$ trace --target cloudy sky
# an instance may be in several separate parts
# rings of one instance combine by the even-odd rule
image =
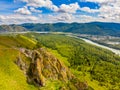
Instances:
[[[11,24],[30,23],[48,23],[65,22],[69,22],[67,23],[76,22],[91,22],[95,21],[108,22],[115,22],[120,23],[120,0],[0,0],[0,24]]]

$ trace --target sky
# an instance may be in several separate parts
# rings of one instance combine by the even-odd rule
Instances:
[[[99,21],[100,22],[113,22],[120,23],[120,0],[0,0],[0,24],[12,24],[31,23],[53,23],[62,22],[69,23],[76,22],[80,23],[91,22]]]

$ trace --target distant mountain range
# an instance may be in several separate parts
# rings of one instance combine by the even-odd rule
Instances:
[[[27,29],[19,25],[1,25],[0,28],[0,32],[18,32],[27,31]]]
[[[15,32],[20,31],[18,32],[23,31],[45,31],[60,32],[67,32],[76,33],[85,34],[100,35],[109,35],[116,36],[120,36],[120,23],[114,23],[98,22],[93,22],[89,23],[59,23],[49,24],[51,23],[44,24],[36,23],[38,24],[34,23],[27,23],[19,25],[1,25],[0,28],[0,32],[10,31],[11,33],[11,31]]]

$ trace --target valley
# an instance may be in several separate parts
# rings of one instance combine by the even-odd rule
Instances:
[[[83,40],[88,43],[95,45],[99,47],[107,49],[118,55],[120,55],[120,49],[119,51],[120,46],[119,48],[120,41],[119,43],[120,39],[119,37],[107,36],[94,35],[82,34],[67,33],[61,32],[46,32],[32,31],[27,31],[25,32],[6,32],[0,33],[1,34],[22,34],[31,33],[46,34],[61,34],[75,38],[78,38]]]
[[[24,90],[38,90],[36,89],[45,90],[63,90],[61,89],[68,90],[105,90],[114,89],[119,90],[120,80],[119,82],[120,62],[120,57],[112,52],[106,49],[98,47],[93,45],[89,42],[84,42],[87,40],[83,40],[73,34],[71,35],[73,36],[67,36],[71,34],[68,34],[55,32],[51,33],[37,32],[38,33],[28,32],[20,33],[13,33],[1,34],[0,37],[1,42],[0,43],[0,49],[1,47],[0,56],[0,60],[1,65],[0,66],[1,72],[0,74],[2,77],[0,81],[0,88],[6,90],[10,87],[12,88],[8,90],[13,90],[15,89],[20,90],[21,87]],[[7,86],[3,82],[6,80]],[[11,83],[13,82],[16,82],[16,84]],[[11,81],[7,83],[7,80]],[[111,77],[114,75],[116,77]],[[48,68],[49,65],[49,70]]]
[[[78,35],[79,37],[83,37],[87,39],[91,40],[98,43],[112,48],[120,50],[120,37],[111,36],[107,36],[95,35]]]
[[[0,0],[0,90],[120,90],[120,0]]]
[[[101,39],[101,38],[97,38],[97,40],[93,40],[96,38],[93,39],[87,36],[90,36],[88,35],[84,35],[80,34],[82,35],[73,34],[73,36],[72,34],[68,35],[66,36],[68,36],[81,39],[88,43],[92,44],[99,47],[107,49],[118,55],[120,55],[120,50],[118,49],[119,47],[118,48],[114,46],[112,48],[112,45],[115,45],[117,43],[118,46],[119,44],[120,43],[116,41],[120,39],[119,37],[114,37],[114,39],[118,39],[113,41],[115,42],[111,42],[108,46],[107,42],[102,43],[103,40],[102,41]],[[103,37],[104,36],[101,36],[102,38],[103,39],[105,39],[106,36]],[[89,35],[92,37],[94,37],[94,35]],[[111,37],[110,35],[109,37]],[[100,43],[100,39],[101,41]],[[108,37],[108,36],[107,35],[107,37]],[[107,38],[107,40],[108,40],[108,39]]]

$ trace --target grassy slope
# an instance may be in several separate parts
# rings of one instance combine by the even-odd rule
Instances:
[[[21,90],[22,87],[22,90],[34,90],[38,89],[31,85],[28,85],[26,81],[26,78],[23,73],[16,65],[14,62],[14,61],[19,54],[19,53],[17,50],[13,49],[10,48],[14,46],[15,47],[24,47],[32,49],[35,48],[36,42],[34,39],[30,38],[30,39],[22,35],[17,35],[19,36],[15,36],[15,38],[10,36],[0,36],[0,90]],[[50,52],[63,62],[65,63],[65,65],[70,67],[70,64],[68,56],[69,56],[72,54],[74,54],[74,47],[81,46],[81,51],[85,49],[87,50],[85,52],[87,57],[87,54],[91,55],[91,52],[96,55],[96,56],[100,54],[99,51],[102,51],[102,54],[105,54],[104,58],[107,55],[109,59],[109,55],[113,56],[112,57],[111,59],[113,59],[115,58],[112,53],[109,52],[96,47],[96,48],[91,45],[85,44],[82,40],[78,40],[73,38],[67,37],[60,35],[43,35],[35,34],[34,37],[37,37],[37,41],[38,39],[43,45],[47,47]],[[72,67],[71,70],[72,72],[83,81],[87,81],[89,85],[95,89],[96,90],[105,90],[107,89],[103,86],[100,86],[98,81],[94,80],[91,80],[91,76],[90,73],[83,70],[78,72],[76,67],[73,69]],[[48,79],[47,85],[44,87],[40,89],[42,90],[57,90],[63,84],[59,81],[50,81]],[[86,65],[87,66],[81,68],[89,69],[90,67]],[[92,57],[93,61],[97,57]],[[34,35],[26,35],[29,37],[33,36]],[[112,62],[113,64],[113,69],[114,67],[114,62]],[[112,63],[108,61],[107,63],[109,63],[111,64]],[[80,48],[76,48],[76,52],[78,49]],[[97,67],[99,68],[99,64]],[[103,69],[105,68],[101,68],[101,70]],[[118,89],[115,90],[119,90],[119,86]],[[81,52],[80,52],[80,53],[85,54]],[[96,51],[95,52],[95,53],[92,52]],[[108,65],[110,65],[109,64],[105,64]],[[8,43],[9,41],[9,45]],[[103,60],[102,62],[104,62]],[[91,63],[93,63],[92,61]],[[26,43],[23,43],[24,42]],[[77,58],[76,59],[77,61]],[[119,58],[118,59],[119,61]]]
[[[0,75],[0,90],[22,90],[20,89],[25,90],[38,90],[38,88],[34,87],[33,85],[29,85],[26,81],[26,77],[25,76],[21,70],[19,68],[14,62],[16,59],[16,57],[20,55],[20,52],[16,49],[22,47],[23,47],[27,48],[32,49],[36,48],[36,44],[37,44],[36,40],[33,38],[29,38],[23,35],[18,35],[12,36],[10,35],[6,36],[2,35],[4,36],[0,36],[0,41],[1,39],[0,46],[0,72],[1,70]],[[60,87],[64,87],[64,83],[58,80],[55,81],[47,80],[46,84],[47,85],[39,89],[41,90],[59,90]],[[66,59],[58,54],[55,54],[57,52],[53,51],[56,52],[54,53],[56,57],[59,58],[59,56],[61,60],[66,60]],[[53,54],[51,50],[49,48],[48,52],[49,51]]]
[[[57,57],[55,58],[57,58],[63,62],[64,62],[65,65],[69,67],[70,65],[70,63],[68,62],[66,57],[61,56],[61,54],[59,54],[57,50],[53,50],[49,48],[46,49],[50,52],[52,53],[50,54],[54,54],[53,55]]]
[[[119,57],[115,55],[111,52],[107,50],[96,47],[92,45],[86,44],[84,41],[68,37],[66,37],[62,35],[50,35],[46,34],[48,35],[35,35],[40,42],[45,46],[48,48],[50,48],[54,50],[50,50],[53,54],[57,56],[57,57],[65,60],[64,62],[66,62],[66,59],[67,58],[70,63],[75,65],[72,65],[73,69],[74,67],[73,73],[81,79],[82,78],[88,82],[88,84],[96,90],[100,90],[113,89],[118,90],[120,89],[119,84],[120,84],[119,80],[118,76],[119,77],[118,73],[120,72],[119,68],[120,66],[120,59]],[[95,72],[92,74],[89,72],[91,71]],[[113,75],[115,75],[115,78],[113,78]],[[65,59],[62,57],[67,57],[65,58]],[[72,57],[72,59],[70,58],[68,57]],[[68,62],[67,63],[69,66]],[[95,81],[98,80],[100,81]],[[58,55],[59,54],[61,55]]]
[[[97,85],[100,83],[99,82],[95,80],[91,81],[90,78],[90,74],[86,74],[86,76],[84,76],[83,72],[78,71],[74,69],[71,69],[72,73],[78,77],[79,77],[79,78],[82,82],[87,81],[89,86],[90,86],[95,90],[107,90],[107,88],[102,86],[101,86]],[[57,50],[48,49],[48,51],[49,51],[54,55],[60,60],[63,62],[64,62],[65,65],[69,67],[70,65],[70,64],[67,60],[68,58],[61,56],[62,55],[58,53]]]
[[[5,36],[0,36],[0,42],[1,40],[0,45],[0,90],[37,90],[37,88],[36,88],[32,85],[27,84],[25,75],[23,73],[17,66],[14,62],[15,59],[16,61],[16,57],[19,55],[19,51],[12,48],[10,47],[17,46],[18,44],[18,42],[14,42],[16,41],[11,37]],[[31,45],[34,45],[30,42],[26,41],[29,43],[31,43]]]

